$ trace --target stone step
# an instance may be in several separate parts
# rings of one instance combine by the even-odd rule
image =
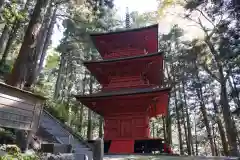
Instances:
[[[78,150],[85,151],[92,151],[88,148],[74,148],[75,151],[80,151]]]
[[[56,138],[58,138],[62,143],[67,144],[71,143],[73,140],[69,139],[69,136],[60,136],[62,137],[56,136]]]
[[[61,144],[69,144],[69,142],[72,146],[72,149],[75,151],[74,154],[76,160],[85,160],[84,155],[87,155],[87,160],[92,160],[93,158],[93,153],[90,148],[81,141],[80,141],[77,139],[67,130],[57,121],[49,115],[47,113],[43,112],[40,122],[41,127],[43,128],[49,133],[55,137]]]
[[[84,151],[80,149],[79,150],[75,150],[75,154],[84,154],[88,156],[88,160],[92,160],[93,159],[93,155],[92,151]]]
[[[58,129],[53,130],[47,129],[46,129],[48,132],[54,135],[61,137],[68,137],[72,135],[70,134],[68,134]]]
[[[89,158],[86,158],[86,155],[82,154],[74,154],[74,160],[87,160]]]
[[[90,147],[89,149],[86,145],[79,143],[72,143],[72,146],[76,148],[88,148],[90,151]]]

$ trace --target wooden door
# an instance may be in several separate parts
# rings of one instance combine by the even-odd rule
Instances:
[[[121,134],[121,138],[132,138],[132,129],[131,131],[132,127],[132,120],[130,119],[124,119],[126,120],[121,120],[120,125]]]

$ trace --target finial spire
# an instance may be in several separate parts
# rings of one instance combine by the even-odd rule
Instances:
[[[130,16],[128,7],[126,7],[126,17],[125,21],[126,25],[126,28],[130,28]]]

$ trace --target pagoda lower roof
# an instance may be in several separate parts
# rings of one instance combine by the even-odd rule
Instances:
[[[130,75],[130,76],[135,74],[139,75],[140,74],[145,73],[148,79],[151,84],[160,84],[161,78],[162,80],[163,68],[163,52],[159,52],[157,53],[147,54],[143,55],[120,58],[104,60],[86,61],[85,60],[84,64],[92,74],[97,79],[99,83],[104,84],[108,84],[109,82],[109,76],[113,76],[111,74],[115,76],[119,76],[119,75],[123,76]]]
[[[143,112],[147,112],[147,111],[154,99],[159,99],[158,110],[157,114],[166,114],[166,112],[168,104],[168,99],[169,93],[171,89],[170,87],[162,87],[156,86],[158,87],[153,87],[137,89],[123,89],[118,91],[98,92],[93,94],[85,95],[77,95],[75,96],[77,100],[78,100],[87,107],[91,109],[97,113],[101,115],[104,115],[116,113],[129,113],[139,111]]]
[[[90,35],[96,47],[100,54],[103,58],[104,59],[105,55],[112,54],[110,53],[115,52],[116,49],[127,50],[127,48],[144,49],[145,49],[150,53],[157,52],[158,48],[158,24],[140,28],[124,30],[125,31],[118,31],[106,33],[98,33],[92,34]]]

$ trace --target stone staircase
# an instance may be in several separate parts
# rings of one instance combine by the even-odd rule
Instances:
[[[83,160],[83,155],[85,155],[86,156],[88,160],[92,160],[93,158],[93,154],[92,150],[87,142],[75,133],[74,134],[73,130],[66,125],[62,123],[54,117],[51,114],[44,110],[41,116],[40,121],[40,127],[53,136],[54,136],[58,143],[63,144],[71,144],[74,152],[74,156],[76,160]]]

